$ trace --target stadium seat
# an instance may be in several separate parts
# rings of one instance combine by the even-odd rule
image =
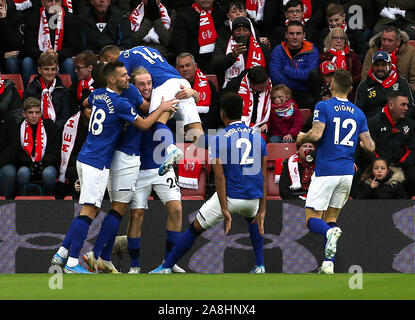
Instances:
[[[0,200],[5,200],[5,197],[4,196],[0,196]]]
[[[3,74],[4,78],[8,79],[12,81],[13,81],[20,96],[22,99],[23,95],[24,87],[21,75],[19,74]]]
[[[73,200],[73,196],[68,195],[64,197],[64,200]]]
[[[276,159],[285,159],[287,158],[297,151],[296,143],[268,143],[267,146],[267,178],[266,176],[267,182],[267,199],[272,200],[281,200],[279,192],[279,184],[275,184],[275,171],[274,173]]]
[[[311,110],[309,109],[299,109],[302,115],[303,121],[303,123],[306,123],[307,119],[311,116]]]
[[[215,86],[217,90],[218,91],[219,91],[219,87],[217,77],[215,74],[208,74],[206,75],[208,80],[212,82]]]
[[[411,46],[415,47],[415,40],[408,40],[408,44],[413,45]]]
[[[55,197],[53,196],[17,196],[16,195],[15,200],[55,200]]]
[[[65,87],[68,88],[70,87],[72,83],[71,80],[70,75],[66,74],[58,74],[58,75],[62,81]],[[34,80],[36,76],[39,76],[36,74],[33,75],[32,74],[29,80],[28,85]]]

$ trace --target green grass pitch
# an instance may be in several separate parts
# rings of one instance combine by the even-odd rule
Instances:
[[[320,300],[415,300],[415,274],[361,274],[360,282],[350,274],[319,275],[315,274],[282,274],[278,273],[258,275],[244,274],[200,274],[187,274],[158,275],[140,274],[136,275],[120,274],[96,274],[92,275],[58,274],[6,274],[0,275],[0,300],[175,300]],[[357,288],[351,290],[350,283]],[[51,290],[50,286],[59,288]]]

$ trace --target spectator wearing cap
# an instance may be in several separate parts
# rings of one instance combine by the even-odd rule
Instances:
[[[250,20],[247,18],[242,16],[234,19],[232,23],[232,36],[225,41],[221,41],[217,43],[212,59],[211,66],[211,71],[218,75],[219,84],[223,84],[223,88],[225,88],[228,82],[239,75],[246,69],[259,65],[263,67],[268,71],[270,53],[266,45],[256,40]]]
[[[363,81],[368,76],[368,72],[371,66],[372,61],[371,60],[374,53],[380,50],[387,52],[391,57],[392,64],[396,66],[396,69],[399,75],[406,78],[409,83],[413,93],[415,93],[415,48],[408,43],[409,39],[410,39],[407,33],[393,26],[389,26],[384,30],[374,35],[369,41],[369,49],[364,60],[362,69],[361,78]]]
[[[287,24],[286,37],[288,39],[273,49],[269,66],[270,70],[270,76],[273,84],[284,84],[291,89],[294,99],[298,104],[300,109],[305,108],[314,109],[313,98],[309,91],[308,83],[309,73],[314,69],[318,69],[319,65],[319,53],[314,44],[308,41],[304,40],[306,35],[304,27],[302,23],[298,21],[292,21]]]
[[[337,69],[336,64],[331,61],[323,61],[320,65],[319,69],[313,70],[310,74],[309,79],[309,83],[310,91],[313,97],[314,105],[319,101],[331,99],[332,95],[330,86],[334,73]]]
[[[354,101],[356,89],[361,79],[361,72],[362,66],[358,56],[349,46],[348,37],[346,33],[342,28],[336,27],[331,30],[326,37],[324,43],[324,48],[320,55],[320,64],[325,61],[331,61],[336,64],[337,69],[343,69],[347,70],[352,74],[353,82],[353,88],[350,92],[348,98],[350,101]]]
[[[413,107],[414,103],[411,89],[407,80],[398,74],[395,68],[392,67],[391,58],[387,52],[383,51],[376,51],[372,57],[372,65],[368,72],[368,76],[365,80],[361,81],[356,91],[356,98],[355,103],[366,115],[369,118],[380,112],[385,105],[388,97],[393,91],[401,91],[407,95],[409,102],[408,106],[410,116],[413,117]]]

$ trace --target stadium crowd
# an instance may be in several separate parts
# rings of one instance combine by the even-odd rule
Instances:
[[[348,97],[367,115],[370,131],[376,144],[376,152],[370,153],[358,149],[356,153],[356,174],[352,198],[409,198],[415,195],[415,117],[413,95],[415,91],[415,21],[415,2],[411,0],[256,0],[47,0],[0,0],[0,195],[8,199],[37,192],[61,198],[67,195],[76,196],[76,157],[87,135],[90,110],[82,104],[94,87],[100,87],[94,74],[99,67],[99,55],[104,46],[115,45],[122,50],[142,45],[154,48],[192,84],[192,91],[185,93],[195,97],[204,131],[224,127],[219,116],[219,98],[228,91],[237,92],[244,100],[242,121],[261,132],[267,143],[294,143],[299,132],[310,127],[315,103],[331,97],[330,84],[334,72],[338,69],[349,70],[353,77],[353,87]],[[305,195],[313,167],[305,161],[303,146],[298,146],[301,169],[298,179],[300,190],[294,197]],[[292,178],[282,175],[286,197],[293,198]],[[400,186],[397,192],[375,192],[385,185]],[[290,174],[289,159],[284,162],[284,174]],[[22,87],[18,83],[10,75],[21,75]],[[383,166],[384,175],[377,175],[375,169]],[[39,184],[40,191],[30,189]]]

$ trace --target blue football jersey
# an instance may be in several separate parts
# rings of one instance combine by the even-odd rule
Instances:
[[[87,137],[85,142],[79,154],[77,159],[81,162],[85,163],[99,169],[109,168],[114,154],[116,144],[120,136],[122,129],[126,122],[133,122],[138,116],[134,109],[130,104],[127,99],[122,97],[112,90],[101,88],[96,90],[90,95],[88,100],[92,108]]]
[[[156,49],[144,46],[138,46],[128,50],[124,50],[119,57],[118,60],[123,62],[127,70],[128,75],[133,71],[139,67],[144,67],[151,74],[153,82],[153,89],[161,85],[166,81],[172,78],[182,78],[178,71],[166,61],[166,60]]]
[[[226,181],[226,193],[229,198],[240,199],[257,199],[262,198],[264,183],[262,173],[262,157],[267,155],[266,144],[260,133],[240,121],[237,121],[232,123],[218,134],[209,147],[209,159],[220,159],[222,164]]]
[[[367,120],[363,112],[355,105],[346,99],[332,98],[332,99],[318,102],[315,107],[313,121],[319,121],[325,124],[325,128],[322,136],[317,144],[315,174],[317,176],[344,175],[353,175],[354,154],[356,147],[359,142],[359,134],[368,131]]]
[[[129,155],[140,155],[140,147],[142,136],[142,131],[130,123],[127,127],[122,130],[121,135],[116,145],[115,149]],[[129,89],[123,90],[121,96],[127,99],[138,115],[140,113],[139,108],[143,102],[143,99],[138,89],[134,85],[130,84]]]

